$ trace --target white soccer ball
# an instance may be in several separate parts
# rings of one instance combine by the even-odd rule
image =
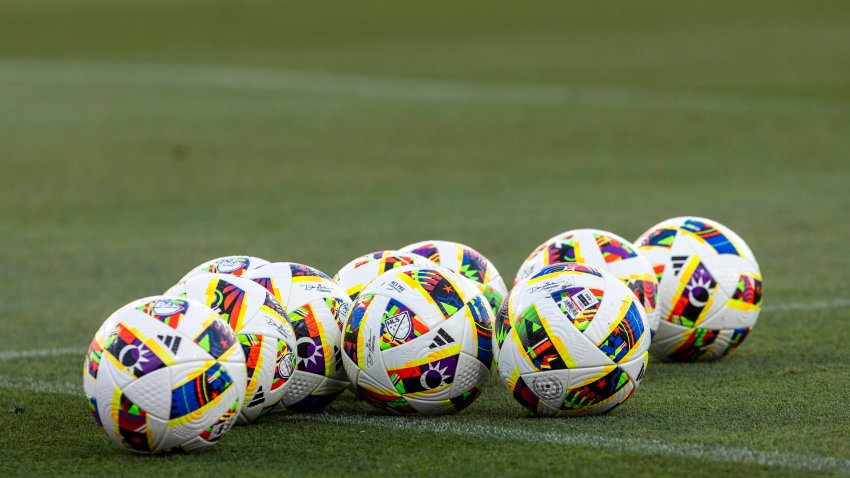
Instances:
[[[640,301],[619,279],[608,273],[584,264],[569,262],[547,266],[517,284],[509,295],[496,317],[496,344],[500,349],[497,360],[499,376],[518,402],[538,415],[549,416],[597,414],[607,412],[627,400],[641,382],[647,364],[650,341],[649,324]]]
[[[678,217],[656,224],[635,241],[637,248],[652,264],[659,279],[658,307],[660,319],[650,352],[661,358],[676,361],[715,360],[738,347],[747,337],[756,323],[762,304],[762,278],[758,264],[748,245],[735,233],[716,221],[698,217]]]
[[[244,352],[247,376],[246,398],[238,417],[238,423],[248,423],[271,411],[283,398],[295,366],[295,335],[286,313],[275,297],[259,284],[243,277],[223,274],[205,273],[190,278],[185,282],[172,287],[166,294],[187,297],[203,303],[217,311],[235,332]]]
[[[391,270],[370,283],[360,294],[345,324],[343,335],[343,362],[349,378],[359,396],[376,406],[391,413],[432,415],[457,412],[471,404],[488,382],[492,360],[492,312],[486,299],[471,281],[463,280],[448,269],[435,266],[426,267],[411,265]]]
[[[332,279],[344,289],[352,301],[356,299],[362,289],[372,281],[382,274],[394,268],[409,265],[434,266],[433,262],[415,253],[390,250],[383,250],[370,253],[354,259],[340,269]]]
[[[465,278],[475,282],[490,304],[494,314],[498,309],[507,293],[507,288],[503,279],[493,263],[473,248],[457,242],[437,240],[417,242],[403,247],[401,251],[414,253],[426,258],[436,264],[446,268]]]
[[[294,330],[296,341],[296,367],[287,385],[287,391],[280,405],[287,409],[295,411],[317,411],[323,409],[343,392],[349,383],[342,363],[340,346],[342,323],[351,308],[351,301],[343,289],[322,272],[308,266],[296,263],[271,263],[246,273],[244,277],[261,285],[274,295],[286,312]]]
[[[112,439],[137,453],[152,453],[178,450],[195,451],[212,446],[230,429],[243,403],[246,387],[246,375],[244,355],[231,327],[212,309],[196,301],[166,296],[155,296],[134,301],[115,312],[102,325],[89,346],[83,370],[84,387],[89,408],[97,424]]]
[[[584,263],[610,273],[625,283],[641,301],[650,323],[650,330],[654,331],[658,324],[658,314],[656,308],[658,282],[652,267],[648,260],[639,254],[631,242],[613,233],[595,229],[577,229],[564,232],[549,239],[536,248],[528,257],[517,272],[514,284],[548,265],[566,262]]]

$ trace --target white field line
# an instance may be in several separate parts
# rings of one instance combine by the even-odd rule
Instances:
[[[585,448],[598,448],[642,454],[673,456],[701,461],[747,464],[810,471],[825,471],[850,473],[850,460],[830,457],[806,455],[776,451],[763,451],[746,448],[682,443],[672,443],[650,438],[622,438],[606,435],[569,431],[568,420],[551,420],[544,423],[552,429],[547,430],[460,423],[451,419],[437,418],[423,419],[407,417],[316,414],[318,415],[288,415],[285,419],[296,421],[307,421],[359,427],[376,427],[410,432],[444,434],[490,440],[511,440],[523,442],[567,445]]]
[[[800,114],[805,112],[850,114],[850,100],[834,99],[643,88],[571,85],[557,85],[436,80],[252,67],[179,64],[133,63],[55,60],[24,60],[0,59],[0,82],[26,83],[133,86],[177,88],[209,88],[250,91],[306,93],[393,100],[457,103],[540,105],[581,105],[600,107],[710,111],[740,113],[763,112]]]

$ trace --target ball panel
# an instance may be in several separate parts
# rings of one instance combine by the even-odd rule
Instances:
[[[510,293],[497,311],[494,321],[493,346],[494,361],[498,363],[499,352],[502,346],[505,342],[512,328],[513,317],[512,302],[513,293]]]
[[[563,337],[554,334],[545,315],[541,314],[540,307],[536,304],[532,304],[529,308],[522,312],[517,319],[510,337],[514,343],[519,355],[522,359],[521,364],[529,371],[535,371],[555,369],[564,369],[574,367],[575,363],[564,343]]]
[[[383,313],[381,321],[381,342],[380,347],[382,351],[405,344],[420,336],[429,332],[430,328],[421,318],[416,315],[414,311],[401,302],[390,297],[389,301]]]
[[[611,361],[594,341],[588,339],[585,333],[569,317],[565,317],[562,311],[551,301],[541,300],[535,305],[542,321],[546,324],[549,334],[558,345],[559,352],[564,359],[566,368],[573,368],[582,364],[581,366],[610,365]]]
[[[268,261],[256,257],[235,255],[237,256],[225,256],[208,261],[196,267],[182,277],[177,283],[178,287],[194,277],[205,274],[210,273],[231,275],[238,277],[243,275],[247,272],[263,265],[268,264]]]
[[[320,384],[324,381],[324,376],[299,370],[295,370],[291,376],[286,395],[281,403],[282,406],[287,408],[298,403],[311,395]]]
[[[165,368],[148,374],[124,387],[123,394],[131,401],[144,409],[148,413],[161,419],[167,420],[170,414],[171,403],[169,399],[171,396],[171,375],[169,369]]]
[[[380,390],[369,387],[365,384],[356,384],[356,392],[358,396],[373,405],[389,413],[394,414],[408,415],[417,413],[417,409],[413,408],[407,399],[394,392]]]
[[[747,337],[751,331],[752,327],[745,327],[737,329],[725,329],[721,330],[701,328],[689,328],[663,322],[659,328],[657,343],[653,340],[652,349],[653,354],[663,359],[677,361],[685,361],[689,362],[705,360],[712,360],[722,357],[737,348]]]
[[[414,253],[427,259],[440,266],[447,268],[456,274],[477,284],[480,290],[488,300],[494,313],[501,305],[501,301],[508,292],[503,279],[493,263],[476,250],[463,244],[447,241],[423,241],[405,246],[402,251]]]
[[[423,257],[414,253],[391,250],[383,250],[370,253],[354,259],[340,269],[333,279],[337,283],[346,291],[352,301],[356,299],[363,288],[379,276],[395,268],[411,265],[431,266],[436,265]]]
[[[461,397],[464,393],[483,388],[489,382],[490,376],[490,370],[488,366],[481,362],[478,358],[463,352],[458,355],[458,363],[450,395],[457,397]]]
[[[394,275],[410,287],[422,294],[430,304],[435,305],[444,319],[450,317],[460,309],[466,302],[465,295],[457,280],[437,269],[407,269],[403,273]]]
[[[466,328],[468,336],[466,334],[463,341],[463,351],[476,358],[489,370],[492,365],[494,359],[493,348],[493,322],[492,309],[482,296],[475,296],[466,305],[466,319],[474,326]]]
[[[457,369],[460,351],[460,343],[429,352],[425,358],[403,362],[391,362],[387,364],[385,373],[397,392],[405,397],[431,397],[435,399],[447,398],[450,394],[450,389]],[[430,338],[432,346],[444,329],[440,328]]]
[[[204,415],[204,411],[222,400],[218,398],[223,395],[225,391],[232,387],[234,382],[227,370],[219,363],[215,361],[208,361],[204,362],[196,362],[182,363],[169,367],[171,382],[171,397],[168,418],[170,426],[186,423]]]
[[[147,374],[174,364],[174,358],[152,337],[148,335],[148,331],[139,330],[144,327],[149,330],[152,324],[136,321],[122,320],[118,321],[105,340],[104,347],[107,360],[113,363],[120,372],[118,382],[121,386],[125,386],[132,380],[142,377]]]
[[[113,432],[123,445],[132,451],[142,453],[150,453],[156,450],[156,443],[153,431],[150,426],[148,414],[145,410],[134,403],[117,388],[113,397],[112,410],[112,420],[115,427]]]

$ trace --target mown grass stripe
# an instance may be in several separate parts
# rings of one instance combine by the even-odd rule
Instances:
[[[552,105],[557,106],[565,104],[601,107],[710,111],[736,113],[850,113],[850,101],[838,99],[643,88],[576,85],[557,85],[438,80],[252,67],[145,63],[98,62],[63,60],[33,60],[0,60],[0,82],[24,82],[28,83],[102,85],[209,88],[310,93],[317,94],[394,100],[457,103]]]

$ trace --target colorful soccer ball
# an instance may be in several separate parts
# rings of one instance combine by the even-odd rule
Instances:
[[[658,357],[675,361],[715,360],[738,347],[747,337],[756,323],[762,303],[762,278],[758,264],[750,248],[737,234],[715,221],[697,217],[679,217],[664,221],[652,227],[636,241],[638,250],[652,263],[659,281],[658,309],[660,314],[660,322],[652,342],[651,352]]]
[[[185,275],[178,283],[182,283],[195,276],[206,273],[214,273],[227,274],[237,276],[241,276],[247,272],[270,262],[260,258],[248,256],[226,256],[208,261],[198,266]]]
[[[485,257],[477,251],[463,244],[447,241],[432,240],[411,244],[401,249],[402,251],[415,253],[428,259],[438,265],[445,267],[461,276],[474,281],[487,299],[494,313],[497,311],[507,293],[506,285],[495,266]]]
[[[215,311],[197,301],[163,296],[155,296],[135,301],[123,307],[110,316],[97,332],[87,352],[83,373],[84,388],[90,410],[97,424],[109,437],[132,451],[145,454],[178,450],[195,451],[212,446],[230,429],[244,400],[246,385],[245,360],[233,330]]]
[[[171,288],[166,295],[181,296],[196,300],[216,310],[233,329],[244,352],[247,377],[246,397],[238,418],[238,423],[249,423],[270,411],[286,394],[287,384],[295,368],[295,335],[286,313],[275,297],[262,286],[248,279],[224,274],[206,273],[192,277],[185,282]]]
[[[549,416],[597,414],[607,412],[627,400],[638,386],[645,370],[650,342],[649,324],[640,301],[617,277],[588,265],[570,262],[547,266],[515,286],[496,318],[496,343],[499,348],[498,361],[499,376],[517,401],[538,415]]]
[[[636,252],[635,247],[627,240],[610,232],[593,229],[577,229],[562,233],[549,239],[535,249],[528,257],[519,269],[514,284],[527,277],[543,267],[548,265],[566,262],[584,263],[610,273],[625,283],[641,301],[650,324],[650,330],[654,331],[658,324],[658,316],[656,306],[658,283],[651,265],[646,259]]]
[[[342,362],[340,346],[342,323],[351,308],[351,301],[341,287],[320,271],[305,265],[294,263],[272,263],[246,273],[245,278],[255,281],[272,293],[287,313],[296,337],[296,366],[287,386],[287,391],[280,405],[292,411],[317,411],[324,408],[343,392],[348,383]]]
[[[349,378],[359,396],[379,408],[392,413],[433,415],[457,412],[471,404],[488,382],[492,357],[492,313],[486,299],[473,283],[442,267],[407,265],[387,272],[371,283],[361,292],[345,324],[343,335],[343,362]]]
[[[409,265],[434,266],[433,262],[415,253],[390,250],[383,250],[370,253],[354,259],[340,269],[333,279],[337,283],[346,291],[352,301],[356,300],[361,290],[373,280],[382,274],[394,268]]]

